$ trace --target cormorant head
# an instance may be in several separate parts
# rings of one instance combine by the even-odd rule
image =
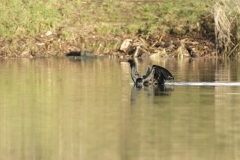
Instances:
[[[130,59],[129,61],[128,59],[128,61],[130,65],[130,67],[132,67],[136,65],[134,61]]]

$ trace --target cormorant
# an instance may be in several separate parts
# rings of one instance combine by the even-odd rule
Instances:
[[[136,63],[132,60],[128,60],[129,64],[130,62],[131,71],[131,75],[132,79],[134,82],[136,86],[136,87],[140,88],[143,86],[148,86],[152,84],[153,85],[164,85],[165,81],[168,80],[173,80],[174,78],[170,72],[165,68],[157,65],[153,65],[152,67],[148,66],[146,73],[142,76],[137,72]]]

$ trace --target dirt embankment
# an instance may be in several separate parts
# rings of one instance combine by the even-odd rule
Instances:
[[[194,36],[196,37],[189,36],[169,35],[165,35],[135,36],[129,35],[107,36],[105,37],[93,35],[85,37],[81,35],[77,38],[73,40],[69,40],[64,41],[60,40],[57,33],[53,33],[50,35],[41,35],[34,37],[28,37],[19,39],[5,40],[1,40],[1,51],[0,55],[2,58],[13,57],[30,57],[28,58],[39,57],[64,56],[70,52],[74,52],[89,51],[97,55],[107,55],[112,54],[120,56],[127,55],[132,55],[137,57],[146,56],[174,57],[209,57],[216,56],[215,47],[212,41],[201,36]],[[91,50],[90,48],[85,47],[86,45],[91,46],[95,46],[95,48]]]
[[[113,54],[118,56],[127,55],[132,55],[137,57],[144,56],[176,57],[209,57],[216,56],[214,41],[213,20],[210,18],[203,17],[200,23],[200,28],[198,31],[190,32],[183,34],[172,33],[166,34],[158,34],[144,35],[140,33],[133,35],[124,34],[124,33],[116,35],[107,34],[103,35],[97,35],[94,30],[78,31],[74,39],[64,40],[60,38],[61,34],[61,30],[53,32],[49,31],[40,35],[29,37],[9,39],[0,38],[0,57],[4,58],[15,57],[27,57],[31,58],[38,57],[64,56],[71,52],[79,53],[82,51],[89,51],[96,55],[106,55]]]

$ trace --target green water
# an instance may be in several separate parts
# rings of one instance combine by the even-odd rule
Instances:
[[[240,97],[240,87],[216,86],[166,86],[165,91],[151,88],[136,89],[131,84],[130,69],[128,64],[120,63],[119,59],[110,58],[71,60],[64,58],[56,59],[12,59],[0,61],[0,160],[66,160],[128,160],[145,159],[157,160],[161,159],[172,160],[214,160],[239,159],[240,155]],[[233,82],[240,81],[240,71],[239,62],[233,61],[222,61],[213,59],[207,60],[201,59],[192,61],[188,60],[162,60],[154,61],[150,60],[138,61],[139,72],[144,74],[147,64],[157,64],[165,67],[174,75],[177,82],[206,81],[229,81]]]

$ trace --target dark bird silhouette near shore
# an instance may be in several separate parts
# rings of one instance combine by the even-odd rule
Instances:
[[[142,77],[137,71],[136,63],[132,60],[128,60],[129,64],[130,62],[131,72],[131,76],[134,83],[137,88],[140,88],[144,86],[155,85],[164,85],[165,81],[168,80],[174,80],[174,78],[170,72],[165,68],[157,65],[153,65],[151,68],[149,65],[146,72]]]

